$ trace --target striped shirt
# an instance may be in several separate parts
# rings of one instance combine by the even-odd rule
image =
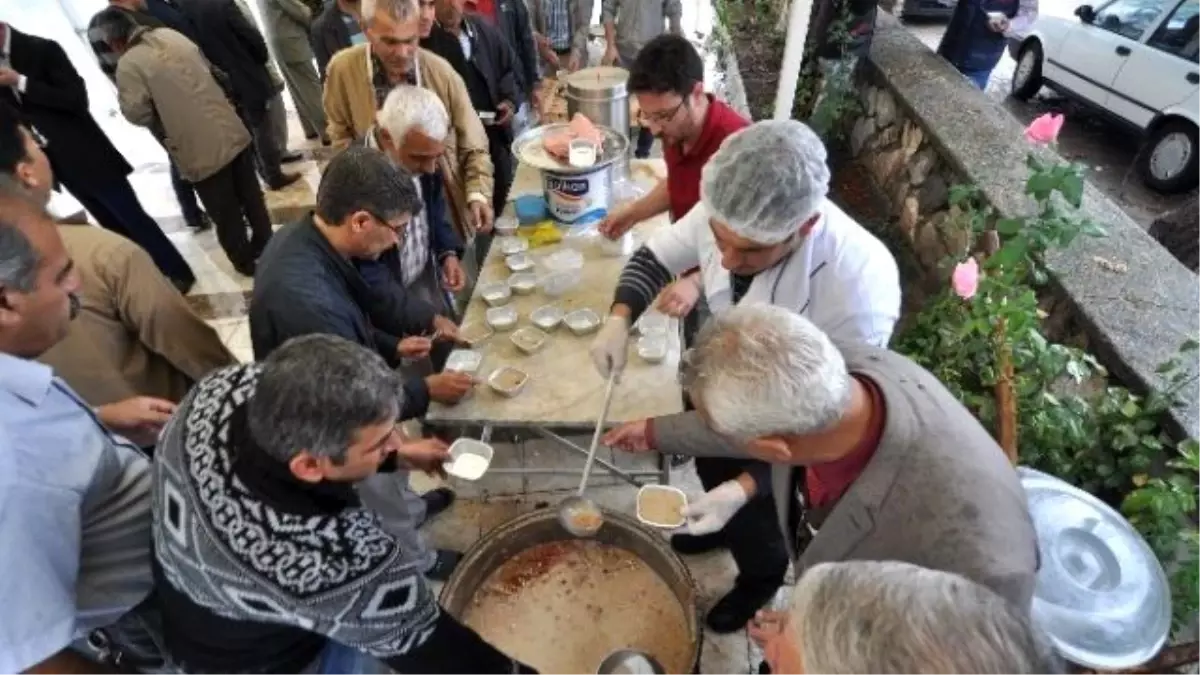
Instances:
[[[571,45],[570,19],[569,12],[569,0],[545,0],[546,36],[555,52],[564,52],[570,49]]]

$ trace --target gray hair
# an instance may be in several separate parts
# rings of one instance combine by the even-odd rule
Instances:
[[[19,219],[28,214],[46,211],[31,199],[23,187],[10,176],[0,174],[0,220],[0,287],[22,292],[32,292],[36,287],[36,279],[41,257],[27,236],[18,226]]]
[[[398,85],[390,91],[376,117],[377,124],[388,132],[396,144],[401,144],[405,135],[411,130],[415,129],[433,140],[442,141],[448,136],[450,122],[446,107],[438,96],[428,89],[409,85]]]
[[[850,402],[851,380],[841,353],[824,333],[807,319],[787,309],[771,305],[754,304],[738,306],[715,315],[699,333],[695,346],[684,358],[681,373],[684,387],[703,410],[712,428],[719,433],[742,440],[771,435],[804,435],[827,429],[841,418]]]
[[[359,145],[352,145],[336,155],[325,168],[317,193],[315,212],[329,225],[340,225],[350,216],[360,211],[367,211],[378,218],[389,220],[405,214],[418,214],[423,207],[421,198],[414,183],[413,174],[406,169],[393,163],[380,150]]]
[[[826,164],[826,149],[820,137],[803,123],[795,120],[770,120],[755,123],[727,137],[718,150],[703,167],[700,187],[701,199],[713,218],[727,226],[737,235],[763,245],[775,244],[785,241],[821,209],[829,188],[830,172]]]
[[[1027,616],[992,591],[959,575],[896,561],[847,561],[819,564],[804,572],[792,593],[786,632],[801,654],[806,673],[1060,673],[1063,665]]]
[[[371,25],[377,12],[382,11],[391,18],[397,21],[408,21],[419,12],[418,0],[361,0],[361,19],[367,27]]]
[[[264,361],[254,394],[248,406],[247,418],[251,437],[271,458],[287,463],[301,451],[341,463],[359,431],[365,427],[396,420],[403,405],[402,380],[377,353],[340,337],[316,334],[290,339],[279,347]]]

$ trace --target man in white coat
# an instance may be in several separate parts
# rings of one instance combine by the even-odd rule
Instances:
[[[734,305],[766,303],[787,308],[809,319],[837,341],[886,346],[900,311],[899,274],[894,258],[881,242],[827,199],[829,179],[825,148],[819,137],[801,121],[762,121],[731,135],[702,170],[700,202],[679,220],[654,234],[631,258],[622,273],[609,316],[591,348],[591,356],[602,377],[625,366],[630,327],[677,275],[699,267],[703,291],[713,314]],[[697,458],[696,469],[706,494],[692,503],[690,523],[709,524],[672,537],[672,546],[682,554],[695,554],[728,546],[740,571],[733,589],[710,610],[706,623],[716,632],[738,631],[773,595],[782,582],[790,558],[770,501],[748,487],[769,482],[769,465],[753,460]],[[657,449],[654,418],[627,424],[608,433],[605,444],[642,449]],[[661,424],[705,426],[690,406],[687,412],[657,421]]]

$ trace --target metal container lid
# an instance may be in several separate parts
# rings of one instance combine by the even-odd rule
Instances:
[[[609,100],[627,97],[627,84],[629,73],[626,69],[612,66],[597,66],[579,70],[568,75],[565,80],[565,96],[588,100]]]
[[[575,167],[566,162],[560,160],[545,151],[543,142],[546,135],[565,130],[569,127],[569,123],[554,123],[529,128],[515,139],[512,148],[513,154],[519,161],[536,169],[565,175],[586,174],[595,173],[624,157],[628,150],[629,141],[624,135],[609,127],[596,125],[604,137],[601,151],[594,164],[588,167]]]
[[[1026,494],[1037,534],[1040,563],[1033,600],[1033,618],[1063,657],[1086,667],[1113,670],[1142,664],[1160,651],[1168,637],[1171,624],[1171,596],[1166,575],[1150,547],[1121,515],[1093,496],[1053,476],[1023,467],[1017,469]]]

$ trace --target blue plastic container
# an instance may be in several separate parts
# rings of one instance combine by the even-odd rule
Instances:
[[[513,199],[514,208],[518,221],[521,225],[528,225],[538,223],[546,220],[548,216],[547,203],[543,196],[535,195],[525,195]]]

